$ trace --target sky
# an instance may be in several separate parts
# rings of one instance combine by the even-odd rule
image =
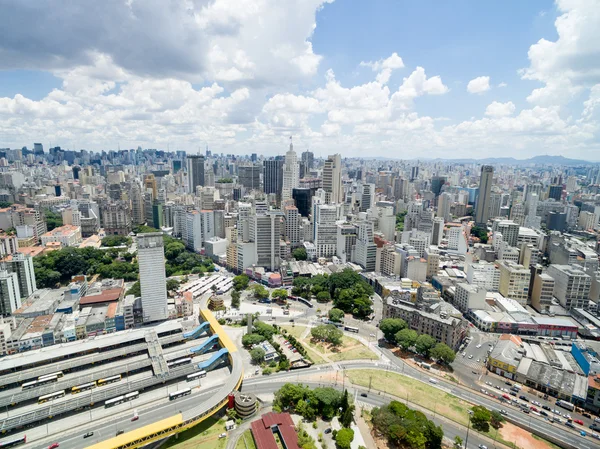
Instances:
[[[545,154],[600,161],[600,0],[580,0],[483,2],[479,0],[430,1],[370,0],[89,0],[72,1],[0,0],[0,17],[4,18],[0,41],[0,147],[20,148],[37,142],[66,149],[108,150],[120,148],[156,148],[194,152],[207,148],[219,153],[278,155],[286,152],[291,135],[296,151],[312,150],[318,157],[340,152],[344,157],[385,157],[401,159],[514,157],[520,159]]]

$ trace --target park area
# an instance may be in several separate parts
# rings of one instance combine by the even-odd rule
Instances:
[[[346,376],[354,385],[378,390],[397,397],[400,400],[406,400],[438,414],[464,426],[468,423],[468,411],[472,405],[445,391],[412,378],[395,373],[369,369],[359,369],[357,370],[345,370]],[[551,443],[533,436],[528,432],[515,425],[504,423],[497,433],[492,427],[485,435],[511,447],[516,441],[516,447],[526,448],[531,447],[542,449],[556,448]]]
[[[341,340],[341,344],[336,346],[326,342],[318,342],[313,340],[309,331],[304,339],[302,336],[306,330],[306,326],[290,326],[286,325],[281,327],[303,344],[308,350],[310,356],[315,364],[354,360],[374,360],[378,359],[377,355],[358,340],[344,335]]]
[[[236,444],[235,449],[257,449],[256,445],[255,443],[250,429],[246,429],[243,433],[239,438]]]

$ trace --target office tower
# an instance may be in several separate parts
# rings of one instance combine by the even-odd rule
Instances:
[[[150,322],[168,319],[166,280],[163,235],[159,232],[152,233],[138,234],[137,239],[139,271],[141,294],[141,301],[143,313],[143,322]]]
[[[44,155],[43,146],[41,143],[34,143],[34,154],[37,155]]]
[[[305,170],[308,172],[309,171],[313,168],[314,164],[314,153],[307,150],[307,151],[303,152],[301,156],[301,159],[305,166]]]
[[[443,237],[444,229],[444,219],[440,217],[436,217],[433,221],[433,226],[431,244],[438,246],[441,242]]]
[[[175,174],[179,172],[182,168],[182,161],[180,160],[173,160],[172,163],[172,168],[173,174]]]
[[[252,165],[243,165],[238,167],[238,183],[247,189],[254,190],[258,190],[260,187],[260,174],[263,168],[258,165],[250,164]]]
[[[33,257],[20,253],[16,253],[12,255],[11,259],[5,262],[5,265],[8,272],[16,274],[19,285],[19,290],[22,298],[27,298],[37,290],[35,273],[33,263]]]
[[[182,239],[186,247],[192,251],[199,252],[202,250],[203,239],[202,234],[202,218],[201,213],[197,210],[193,210],[186,213],[182,229]]]
[[[325,162],[323,170],[323,188],[326,193],[326,201],[328,204],[337,203],[343,203],[343,197],[342,181],[341,170],[341,157],[338,153],[334,155],[330,155]]]
[[[531,273],[529,269],[517,263],[510,261],[499,261],[497,264],[500,270],[499,292],[504,296],[515,300],[524,307],[527,304]]]
[[[131,186],[130,195],[131,195],[132,217],[132,221],[133,225],[139,225],[145,223],[144,201],[141,189],[139,183],[134,181]]]
[[[256,153],[252,153],[251,156],[251,160],[252,162],[256,162],[257,160],[257,155]]]
[[[572,193],[576,191],[578,187],[577,178],[576,176],[570,176],[567,178],[566,189],[567,193]]]
[[[292,199],[292,190],[298,187],[299,181],[299,167],[296,154],[293,148],[293,144],[290,142],[290,147],[285,156],[285,161],[283,167],[282,201],[286,201]]]
[[[393,182],[393,195],[396,200],[403,199],[404,199],[407,187],[407,180],[402,178],[395,178]]]
[[[157,199],[158,198],[157,183],[154,174],[148,174],[144,176],[144,182],[143,180],[144,190],[146,192],[151,192],[153,201]]]
[[[414,166],[412,167],[411,168],[411,175],[410,180],[411,182],[418,178],[419,171],[419,167],[418,166]]]
[[[77,166],[73,166],[72,169],[73,175],[73,179],[75,180],[79,180],[79,174],[81,170],[81,167]]]
[[[197,186],[205,186],[205,177],[204,156],[200,155],[187,155],[187,165],[188,187],[188,193],[195,195]]]
[[[594,229],[598,223],[598,219],[597,215],[591,212],[586,211],[582,211],[579,216],[578,221],[578,227],[583,230]]]
[[[284,208],[285,220],[285,231],[286,237],[290,244],[291,248],[295,248],[301,245],[301,225],[300,221],[301,217],[299,213],[298,208],[294,206],[287,206]]]
[[[434,193],[436,197],[440,195],[441,191],[442,188],[446,181],[446,178],[442,176],[433,176],[431,180],[431,192],[433,192]]]
[[[442,218],[445,222],[451,221],[452,217],[451,212],[452,199],[452,195],[444,191],[438,198],[438,205],[436,215],[438,218]]]
[[[316,249],[316,257],[330,257],[336,254],[337,238],[337,227],[336,223],[337,217],[337,207],[334,205],[320,204],[317,203],[313,205],[314,232],[313,239]]]
[[[492,225],[492,232],[498,232],[502,234],[503,241],[509,243],[507,244],[513,247],[516,247],[518,242],[519,230],[520,226],[516,223],[510,220],[495,219]]]
[[[271,271],[279,269],[281,264],[279,249],[281,234],[281,218],[280,213],[270,212],[264,214],[256,214],[251,217],[250,222],[250,239],[254,244],[256,265]]]
[[[500,216],[501,215],[502,199],[502,194],[498,193],[491,193],[490,198],[490,213],[489,218],[493,219]]]
[[[579,268],[571,265],[559,265],[551,264],[548,269],[547,274],[553,278],[555,282],[554,291],[554,295],[562,306],[568,310],[576,308],[585,308],[589,299],[591,284],[591,277]]]
[[[377,230],[383,234],[386,240],[390,241],[394,241],[395,232],[396,224],[396,217],[394,211],[393,203],[389,202],[379,202],[376,204],[377,216]]]
[[[306,217],[310,215],[312,207],[312,202],[313,190],[309,188],[294,188],[292,191],[292,197],[299,212],[301,216]]]
[[[372,223],[366,221],[358,222],[358,230],[355,248],[355,262],[361,266],[362,266],[365,271],[375,271],[377,252],[377,247],[373,240],[373,230]]]
[[[548,191],[548,198],[554,199],[556,201],[561,201],[562,199],[562,192],[563,188],[562,185],[550,185]]]
[[[372,208],[374,200],[375,192],[375,186],[372,184],[362,184],[360,192],[361,193],[359,211],[364,212]]]
[[[486,225],[489,218],[491,189],[493,180],[493,166],[485,165],[481,167],[481,172],[479,188],[479,192],[476,205],[475,221],[477,225],[484,226]]]
[[[156,229],[161,229],[164,225],[163,207],[162,206],[157,200],[155,200],[152,205],[152,207],[153,227]]]
[[[342,263],[347,263],[354,259],[353,248],[355,247],[357,236],[357,229],[355,225],[348,223],[337,224],[336,251],[336,256],[341,259]]]
[[[538,312],[547,311],[552,304],[552,300],[554,295],[555,281],[553,277],[546,273],[535,273],[531,282],[532,286],[531,299],[531,304]]]
[[[547,220],[547,229],[556,231],[565,232],[566,228],[566,213],[561,213],[553,211],[548,213]]]
[[[279,199],[281,196],[283,184],[283,167],[284,159],[274,159],[263,161],[263,181],[264,185],[263,189],[265,194],[276,194]]]
[[[21,296],[18,278],[16,273],[9,273],[4,267],[0,267],[0,315],[4,316],[8,316],[21,307]]]

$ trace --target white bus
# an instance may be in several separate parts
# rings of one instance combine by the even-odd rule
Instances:
[[[345,325],[343,329],[350,332],[359,333],[359,328],[355,327],[353,327]]]
[[[38,377],[38,381],[39,380],[43,379],[47,377],[51,377],[55,376],[59,378],[64,376],[62,375],[64,375],[62,371],[58,371],[60,372],[57,372],[41,376]]]
[[[191,389],[189,388],[188,388],[178,391],[169,394],[169,398],[170,400],[174,400],[181,397],[186,396],[191,394]]]
[[[571,403],[563,400],[557,400],[556,403],[557,406],[564,408],[570,411],[573,411],[574,409],[574,404]]]
[[[38,399],[38,403],[41,404],[46,402],[52,400],[65,396],[65,392],[66,391],[62,390],[60,391],[41,396]]]
[[[25,444],[26,442],[26,435],[21,436],[23,437],[14,437],[8,440],[7,440],[0,442],[0,448],[7,448],[16,446],[21,444]]]
[[[139,397],[139,392],[137,391],[132,392],[128,393],[124,396],[126,401],[130,401],[135,399]]]
[[[131,401],[139,397],[139,393],[138,391],[134,391],[121,396],[116,397],[108,400],[106,400],[104,404],[106,408],[114,406],[122,403],[125,402]]]
[[[199,378],[203,378],[206,377],[207,373],[207,372],[203,370],[192,374],[187,375],[187,381],[191,381]]]
[[[186,364],[191,363],[192,359],[190,358],[184,358],[182,359],[174,360],[166,363],[169,368],[174,367],[180,366]]]

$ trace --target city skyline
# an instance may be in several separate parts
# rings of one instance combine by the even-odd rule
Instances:
[[[196,10],[168,9],[159,2],[131,3],[119,2],[70,10],[64,17],[28,7],[26,2],[0,6],[4,16],[12,18],[7,33],[12,38],[0,44],[0,147],[18,148],[36,142],[68,149],[165,148],[195,153],[207,145],[217,153],[283,155],[290,134],[298,155],[308,148],[319,158],[338,152],[344,157],[372,156],[406,160],[420,154],[432,158],[483,158],[501,156],[522,159],[538,155],[558,155],[597,162],[600,148],[599,98],[597,26],[599,10],[597,0],[564,1],[492,6],[470,2],[449,6],[415,5],[386,2],[361,8],[348,2],[314,1],[285,6],[266,2],[239,9],[221,0],[198,6]]]

